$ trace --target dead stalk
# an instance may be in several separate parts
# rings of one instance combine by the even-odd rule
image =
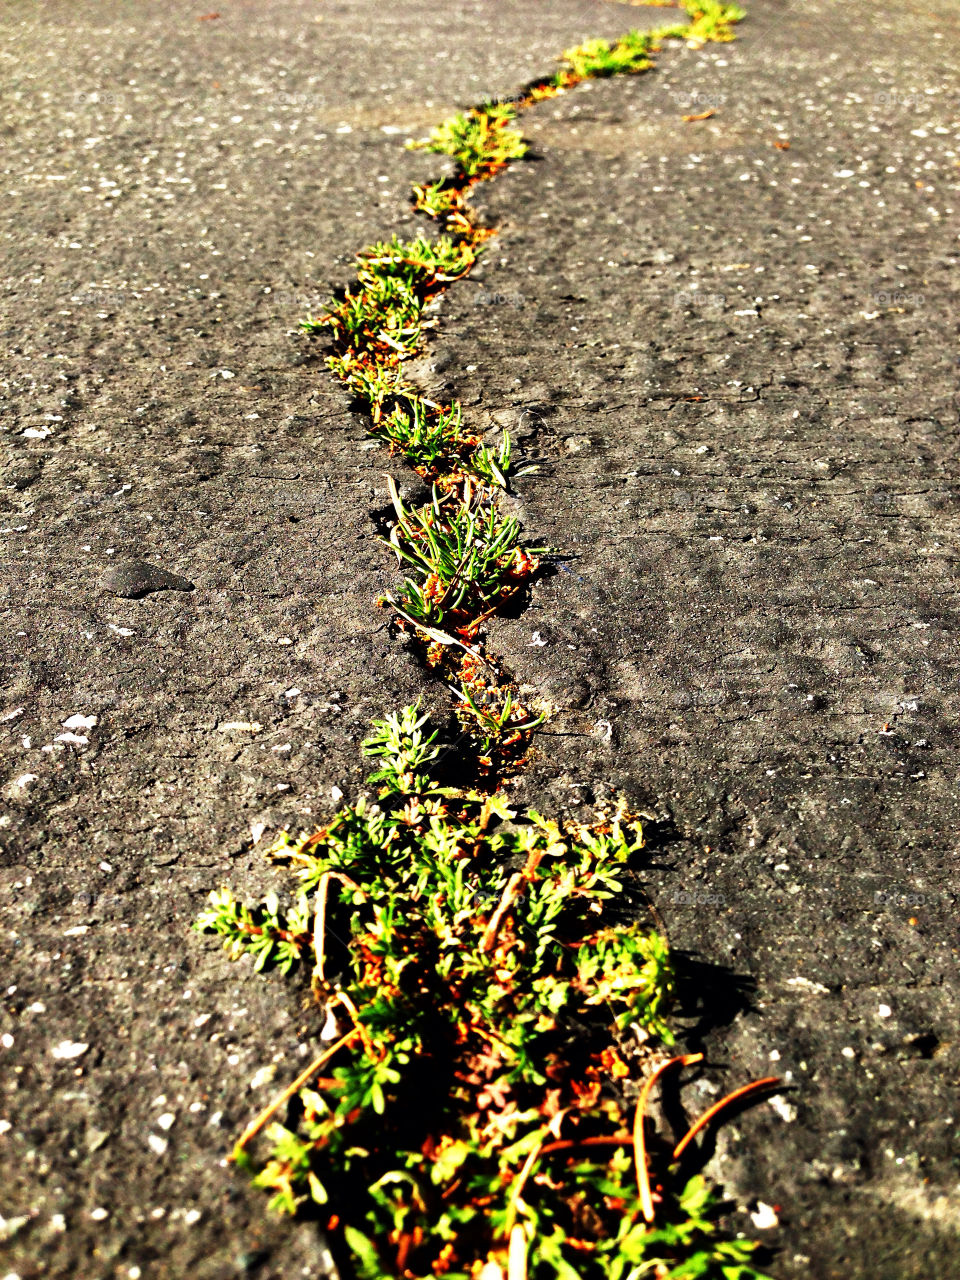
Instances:
[[[643,1215],[646,1222],[651,1223],[654,1219],[654,1209],[645,1144],[644,1123],[649,1096],[653,1086],[662,1074],[671,1067],[676,1065],[687,1066],[703,1060],[703,1054],[698,1053],[674,1057],[659,1065],[644,1082],[639,1096],[634,1119],[633,1140],[637,1182]]]
[[[358,892],[364,893],[355,882],[343,873],[333,870],[329,870],[322,875],[318,886],[314,925],[314,935],[313,940],[316,962],[314,973],[315,980],[321,984],[324,980],[325,946],[325,926],[328,886],[331,879],[335,878]]]
[[[767,1077],[752,1082],[731,1093],[707,1109],[688,1131],[674,1149],[673,1158],[678,1158],[696,1135],[724,1109],[752,1093],[782,1084],[779,1077]]]
[[[249,1124],[235,1145],[234,1151],[229,1158],[235,1160],[237,1154],[264,1126],[279,1109],[304,1086],[317,1071],[337,1052],[357,1036],[358,1031],[354,1028],[336,1043],[322,1053],[279,1095]]]
[[[531,880],[543,856],[544,850],[534,850],[530,854],[522,872],[513,873],[505,888],[501,900],[489,921],[480,944],[480,952],[485,953],[491,950],[503,919],[522,890],[523,886]]]

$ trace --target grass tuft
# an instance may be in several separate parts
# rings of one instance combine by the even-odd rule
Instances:
[[[459,113],[433,129],[427,138],[409,143],[409,147],[449,155],[455,160],[462,176],[469,181],[490,177],[512,160],[521,158],[527,154],[528,148],[520,133],[509,126],[516,117],[516,110],[508,104],[487,103],[464,113]]]
[[[534,553],[521,547],[519,522],[514,517],[502,516],[485,498],[484,490],[472,490],[464,499],[454,492],[441,496],[435,486],[432,501],[420,509],[407,509],[393,489],[397,520],[388,539],[380,539],[396,553],[399,563],[412,567],[417,578],[406,578],[397,602],[412,619],[435,628],[451,628],[470,639],[482,621],[507,603],[526,585],[540,566]]]

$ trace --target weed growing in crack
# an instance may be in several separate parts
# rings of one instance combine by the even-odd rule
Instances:
[[[253,956],[255,972],[274,965],[285,974],[309,952],[312,942],[308,924],[311,914],[306,895],[301,894],[286,912],[281,912],[278,895],[270,893],[262,904],[252,910],[236,902],[227,889],[210,894],[208,907],[197,919],[196,926],[200,931],[217,933],[224,937],[224,946],[233,960],[246,953]]]
[[[458,687],[450,686],[459,700],[455,709],[458,719],[475,743],[479,752],[481,768],[490,768],[493,754],[500,753],[524,741],[525,737],[546,720],[546,712],[534,717],[519,703],[514,701],[513,690],[483,687],[481,691],[465,682]]]
[[[432,130],[428,138],[408,143],[409,147],[448,155],[453,157],[464,177],[470,181],[491,176],[512,160],[521,158],[527,154],[528,148],[518,130],[509,127],[516,117],[516,110],[510,105],[499,103],[487,103],[464,113],[459,113]]]
[[[379,424],[386,405],[391,402],[415,399],[419,394],[417,388],[406,379],[398,361],[357,359],[352,353],[327,357],[327,363],[332,372],[349,388],[351,392],[366,404],[374,424]]]
[[[504,431],[499,448],[495,450],[487,446],[482,445],[470,456],[467,469],[471,473],[490,485],[506,491],[510,479],[519,477],[537,469],[537,463],[528,461],[519,464],[513,461],[512,442],[509,432]]]
[[[603,77],[626,73],[631,74],[646,70],[653,65],[650,55],[655,43],[655,37],[652,33],[632,31],[612,44],[604,39],[593,39],[564,53],[564,63],[578,80]],[[657,33],[662,39],[667,33],[674,34],[685,30],[682,26]]]
[[[430,184],[413,186],[413,207],[436,221],[463,218],[462,195],[458,188],[442,179]]]
[[[410,288],[417,288],[424,292],[434,289],[438,283],[445,284],[462,277],[473,265],[478,253],[468,242],[443,236],[433,243],[422,237],[406,243],[394,236],[390,242],[379,242],[357,254],[360,265],[358,276],[362,282],[391,278],[403,280]]]
[[[625,883],[643,853],[641,825],[621,808],[563,828],[532,810],[516,813],[494,789],[545,717],[522,705],[516,684],[482,652],[481,624],[516,598],[538,570],[537,552],[523,549],[519,523],[497,510],[498,492],[517,474],[508,434],[496,451],[464,431],[460,404],[434,405],[407,381],[403,363],[423,349],[438,294],[469,271],[489,234],[465,202],[470,188],[528,152],[515,123],[518,111],[589,78],[646,70],[662,39],[728,40],[743,11],[717,0],[682,0],[691,24],[586,43],[566,53],[560,71],[531,85],[512,104],[488,102],[445,122],[414,146],[452,156],[456,174],[413,189],[413,205],[446,231],[438,240],[381,241],[357,253],[357,282],[301,327],[330,338],[329,368],[368,408],[373,429],[435,486],[430,504],[407,510],[389,478],[397,521],[386,543],[411,574],[389,604],[424,647],[426,662],[451,684],[461,736],[444,745],[414,705],[376,722],[363,750],[376,761],[377,802],[361,797],[312,835],[279,839],[272,852],[299,881],[292,905],[283,912],[276,894],[254,909],[238,904],[226,889],[213,894],[196,927],[222,937],[230,955],[301,976],[331,1042],[245,1130],[233,1155],[283,1212],[319,1215],[362,1279],[535,1280],[766,1280],[753,1265],[756,1246],[722,1233],[719,1198],[680,1156],[727,1105],[779,1082],[755,1081],[708,1109],[675,1146],[650,1130],[645,1110],[651,1089],[665,1071],[693,1065],[701,1055],[666,1057],[675,984],[666,939],[624,918]],[[442,785],[440,770],[448,777],[456,746],[460,786]]]
[[[523,1275],[539,1280],[617,1280],[641,1274],[756,1280],[751,1244],[722,1238],[716,1219],[719,1205],[700,1178],[683,1177],[662,1137],[650,1142],[644,1126],[648,1079],[699,1056],[669,1060],[661,1047],[672,1042],[665,1019],[675,995],[671,960],[664,939],[637,924],[614,925],[610,918],[644,849],[640,823],[621,808],[565,829],[532,810],[518,814],[502,797],[442,786],[435,776],[441,744],[414,706],[376,723],[364,751],[379,762],[377,802],[351,805],[309,838],[278,840],[271,856],[288,864],[297,883],[297,947],[286,966],[308,985],[332,1042],[247,1130],[233,1154],[282,1213],[311,1212],[351,1255],[355,1274],[369,1279]],[[238,922],[281,917],[277,908],[246,910],[220,891],[196,927],[227,936],[232,952],[257,950]],[[327,957],[327,935],[343,941],[334,962]],[[302,907],[311,892],[315,903],[312,921]],[[329,1076],[316,1078],[330,1060],[338,1059]]]
[[[461,428],[462,412],[458,402],[446,407],[433,405],[420,398],[412,398],[406,402],[406,408],[398,406],[380,420],[379,430],[391,443],[392,450],[400,454],[423,474],[435,474],[467,443]]]
[[[380,539],[396,553],[399,562],[417,570],[419,581],[407,577],[396,601],[410,617],[431,627],[452,629],[467,639],[474,637],[482,621],[498,610],[525,586],[540,564],[533,553],[520,546],[520,523],[513,517],[501,516],[481,489],[468,491],[462,499],[456,492],[440,496],[435,486],[431,502],[419,509],[406,509],[391,481],[391,491],[398,519],[388,539]]]
[[[732,27],[746,17],[746,11],[735,3],[726,3],[721,0],[684,0],[683,7],[692,20],[690,26],[679,30],[677,34],[685,39],[701,42],[729,42],[735,38]]]

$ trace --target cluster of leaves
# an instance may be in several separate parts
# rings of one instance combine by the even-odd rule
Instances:
[[[410,356],[420,344],[422,330],[429,323],[424,314],[428,300],[449,283],[465,274],[475,262],[476,253],[467,242],[443,236],[433,243],[422,236],[406,243],[395,236],[390,242],[379,242],[358,252],[357,287],[345,290],[343,298],[331,302],[319,317],[309,317],[301,322],[301,328],[310,334],[330,330],[335,345],[342,351],[380,353],[388,355]]]
[[[576,80],[642,72],[653,65],[650,55],[658,37],[679,34],[686,30],[682,27],[664,29],[659,33],[631,31],[612,44],[604,39],[592,39],[575,48],[565,51],[563,60]]]
[[[729,42],[735,38],[732,27],[746,17],[746,11],[735,3],[728,3],[723,0],[682,0],[682,6],[691,19],[691,24],[677,33],[686,39],[701,42]]]
[[[520,523],[513,517],[501,516],[483,489],[469,489],[463,496],[455,491],[440,495],[434,486],[432,501],[420,509],[407,509],[394,488],[393,495],[397,518],[388,539],[380,539],[396,553],[399,563],[410,566],[418,577],[406,577],[397,599],[386,597],[405,617],[425,628],[448,628],[467,638],[474,636],[481,622],[518,593],[540,565],[534,553],[520,546]]]
[[[381,418],[380,431],[390,442],[393,449],[402,456],[422,474],[431,475],[448,465],[450,459],[458,455],[465,445],[476,443],[475,439],[466,437],[462,429],[462,413],[460,404],[456,402],[448,406],[429,404],[420,397],[413,396],[396,405],[390,414]]]
[[[546,720],[546,712],[534,717],[515,697],[514,691],[508,687],[463,682],[453,690],[459,700],[456,709],[457,718],[476,743],[479,753],[479,763],[482,769],[492,768],[494,752],[502,762],[510,748],[522,744],[530,733]]]
[[[270,1151],[259,1159],[236,1152],[279,1211],[319,1213],[334,1238],[343,1240],[363,1280],[513,1276],[517,1251],[531,1280],[619,1280],[646,1275],[752,1280],[751,1245],[722,1238],[714,1199],[699,1178],[686,1182],[666,1168],[659,1180],[660,1224],[645,1220],[624,1136],[625,1080],[642,1072],[654,1037],[670,1042],[665,1020],[675,985],[664,939],[634,923],[616,923],[626,875],[644,845],[639,823],[621,811],[567,831],[532,810],[519,816],[498,796],[452,790],[438,779],[444,751],[415,706],[378,721],[364,751],[377,760],[378,801],[346,807],[314,836],[275,845],[274,856],[289,863],[299,883],[298,905],[317,886],[332,890],[322,925],[345,942],[336,957],[338,972],[313,988],[329,1009],[345,1008],[357,1037],[327,1080],[307,1082],[266,1135]],[[230,936],[234,950],[256,952],[249,934],[237,930],[238,908],[223,894],[215,895],[197,927]]]
[[[427,139],[412,142],[408,144],[411,148],[449,155],[455,160],[462,175],[468,181],[489,178],[511,161],[527,154],[528,147],[519,131],[511,127],[517,113],[515,107],[507,103],[487,102],[467,112],[457,114],[433,129]]]
[[[306,895],[301,894],[288,911],[281,911],[278,896],[272,892],[258,907],[251,909],[235,901],[227,889],[211,892],[207,907],[199,916],[195,926],[200,930],[220,934],[224,939],[224,948],[234,960],[246,953],[254,957],[254,970],[259,971],[270,965],[286,973],[309,953],[312,939],[309,929],[310,911]]]

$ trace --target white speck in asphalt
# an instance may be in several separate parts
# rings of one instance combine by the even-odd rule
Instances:
[[[75,1042],[68,1040],[64,1040],[51,1048],[51,1053],[54,1058],[58,1060],[72,1060],[81,1056],[87,1052],[89,1048],[89,1044],[82,1042]]]
[[[248,1086],[249,1090],[255,1090],[271,1082],[276,1075],[277,1071],[276,1064],[268,1064],[259,1069],[252,1078]]]
[[[795,1107],[784,1099],[782,1095],[777,1094],[769,1098],[768,1101],[771,1106],[784,1122],[792,1122],[796,1120],[797,1116],[797,1111]]]
[[[751,1220],[756,1228],[761,1230],[770,1229],[777,1226],[779,1222],[778,1216],[772,1207],[764,1202],[758,1202],[756,1210],[750,1213]]]
[[[818,994],[829,994],[829,989],[821,984],[812,981],[802,976],[798,976],[793,978],[787,979],[786,985],[800,988]]]
[[[167,1151],[169,1144],[167,1139],[151,1133],[148,1138],[148,1144],[151,1150],[158,1156],[163,1156]]]
[[[82,729],[86,730],[91,729],[97,725],[98,719],[96,715],[85,716],[78,713],[72,715],[61,724],[63,728],[69,730]]]

